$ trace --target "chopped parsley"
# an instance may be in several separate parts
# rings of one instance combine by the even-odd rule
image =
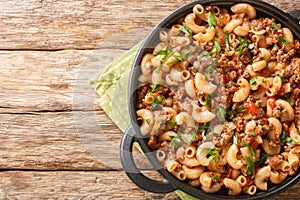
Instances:
[[[195,140],[198,138],[196,134],[182,134],[181,139],[182,137],[182,139],[186,144],[190,144]]]
[[[175,59],[176,57],[175,61],[167,63],[169,65],[175,64],[179,62],[187,59],[192,55],[193,51],[194,50],[190,50],[190,51],[184,54],[178,55],[174,55]]]
[[[295,101],[291,99],[291,98],[286,95],[284,96],[287,102],[292,106],[296,105],[295,104]]]
[[[251,158],[249,156],[245,156],[246,162],[247,162],[246,173],[247,175],[251,174],[251,178],[254,179],[255,177],[255,165]]]
[[[181,140],[177,137],[173,136],[169,136],[171,141],[174,145],[176,147],[177,147],[181,144]]]
[[[219,156],[219,152],[217,150],[213,149],[209,149],[208,155],[209,155],[208,159],[211,161],[212,159],[217,165],[218,163],[217,157]]]
[[[284,44],[290,44],[290,42],[289,42],[286,40],[285,40],[283,36],[279,36],[279,38],[278,38],[280,42],[282,42]]]
[[[280,77],[282,82],[285,83],[289,82],[288,81],[288,80],[282,77]]]
[[[215,69],[212,67],[208,67],[207,69],[206,67],[205,73],[208,74],[212,74],[213,73]]]
[[[244,38],[239,39],[241,40],[236,39],[235,41],[239,44],[239,47],[235,49],[238,51],[241,52],[245,49],[244,48],[248,46],[248,43],[246,39]]]
[[[169,51],[169,50],[167,47],[166,49],[160,50],[155,51],[154,54],[157,55],[166,55]]]
[[[228,31],[227,30],[224,34],[225,44],[226,46],[225,48],[228,52],[230,50],[229,39]]]
[[[201,135],[203,139],[203,141],[212,141],[213,138],[211,137],[207,137],[204,130],[203,132],[202,130],[202,135]]]
[[[278,110],[277,114],[279,118],[280,117],[282,116],[282,112]]]
[[[239,135],[243,137],[247,135],[246,133],[242,133],[242,134]]]
[[[231,116],[236,114],[236,111],[235,110],[231,110],[227,112],[227,116],[230,117],[231,117]]]
[[[212,27],[217,25],[217,21],[215,17],[211,11],[209,11],[207,15],[209,27],[212,28]]]
[[[197,127],[194,128],[199,132],[205,131],[205,130],[209,128],[209,123],[205,123],[204,125]]]
[[[226,117],[225,113],[225,109],[223,107],[219,107],[219,111],[218,109],[219,113],[220,119],[225,120],[225,115]]]
[[[157,89],[161,87],[162,86],[164,86],[158,83],[155,83],[152,88],[151,93],[155,93]]]
[[[264,154],[260,159],[255,162],[258,166],[259,166],[265,162],[266,158],[270,156],[270,154]]]
[[[218,65],[218,63],[217,59],[214,58],[210,58],[211,63],[216,64],[214,65]]]
[[[215,51],[207,52],[209,51],[202,51],[202,53],[201,51],[202,55],[207,56],[211,56],[217,54],[217,52]]]
[[[212,177],[212,178],[218,181],[220,181],[220,176],[221,175],[217,174]]]
[[[214,43],[216,48],[216,51],[218,54],[221,49],[221,46],[219,40],[215,38],[214,39]]]
[[[162,61],[160,61],[160,63],[158,67],[156,68],[155,73],[160,73],[160,72],[162,68]]]
[[[226,85],[229,89],[230,88],[233,86],[231,82],[227,82]]]
[[[248,45],[248,49],[252,50],[253,49],[255,45],[252,43]]]
[[[146,119],[144,120],[148,123],[146,124],[149,124],[151,123],[151,119]]]
[[[293,145],[298,144],[299,144],[299,143],[287,136],[286,137],[285,131],[283,131],[280,138],[280,144],[281,146],[285,144],[285,143],[289,143]]]
[[[246,110],[246,108],[242,107],[238,107],[237,110],[239,112],[245,112]]]
[[[279,28],[275,21],[273,21],[270,23],[271,27],[275,30],[278,30]]]
[[[174,120],[170,120],[168,121],[172,126],[173,127],[177,126],[177,122]]]
[[[185,34],[189,35],[189,37],[190,37],[194,36],[192,34],[192,32],[184,23],[180,28],[181,31]]]
[[[205,98],[206,106],[210,106],[210,101],[211,97],[208,93],[208,96],[207,94]]]
[[[256,85],[257,83],[257,77],[253,77],[255,78],[250,79],[249,83],[251,84],[249,85]]]
[[[250,151],[252,158],[255,158],[256,157],[253,147],[251,145],[244,143],[240,141],[239,144],[242,146],[247,147]]]

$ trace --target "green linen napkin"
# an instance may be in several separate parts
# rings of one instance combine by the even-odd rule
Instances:
[[[141,44],[138,44],[131,49],[118,59],[106,67],[105,69],[90,80],[90,83],[100,97],[98,101],[99,105],[118,127],[123,133],[130,124],[130,119],[128,107],[128,93],[129,75],[137,52]],[[196,200],[196,198],[192,197],[181,191],[177,189],[176,194],[183,200]],[[138,149],[139,149],[139,146],[135,145]]]

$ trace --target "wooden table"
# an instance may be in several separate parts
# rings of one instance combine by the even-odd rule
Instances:
[[[156,24],[172,11],[190,1],[186,0],[177,1],[173,0],[164,1],[158,0],[145,1],[135,0],[128,1],[118,0],[4,0],[0,4],[0,61],[1,65],[0,80],[0,164],[1,168],[0,177],[0,199],[160,199],[179,199],[175,193],[163,195],[150,193],[140,189],[132,183],[121,169],[118,150],[122,133],[96,104],[97,97],[87,83],[88,79],[107,65],[143,39]],[[270,3],[286,11],[300,8],[300,0],[266,0]],[[299,199],[300,183],[273,199]],[[142,158],[138,158],[138,164],[146,174],[154,178],[159,178]],[[94,116],[92,121],[84,120]]]

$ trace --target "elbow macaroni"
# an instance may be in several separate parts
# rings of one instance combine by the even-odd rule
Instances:
[[[266,191],[274,184],[280,184],[295,174],[299,167],[300,161],[299,107],[297,100],[298,90],[296,75],[300,70],[300,53],[294,47],[300,43],[293,35],[291,30],[278,24],[278,29],[271,26],[275,19],[263,18],[258,18],[254,7],[247,3],[238,3],[227,9],[216,6],[205,7],[200,4],[195,5],[191,11],[168,30],[161,30],[158,35],[159,41],[153,49],[148,51],[141,59],[139,80],[142,85],[137,94],[139,98],[136,112],[141,135],[149,136],[148,143],[152,150],[157,150],[156,157],[164,166],[165,170],[194,187],[201,189],[207,193],[225,192],[232,196],[243,194],[253,195],[260,191]],[[296,73],[289,72],[292,68]]]

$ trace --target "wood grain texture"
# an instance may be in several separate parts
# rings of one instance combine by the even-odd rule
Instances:
[[[45,112],[29,114],[0,114],[0,169],[20,169],[43,170],[114,170],[122,168],[120,161],[119,149],[122,133],[113,124],[103,111],[91,112],[85,112],[76,111],[72,112]],[[151,167],[144,157],[139,153],[135,152],[136,158],[137,166],[143,169]]]
[[[20,199],[24,200],[35,199],[33,200],[42,199],[72,199],[76,200],[81,199],[85,200],[90,199],[120,199],[118,200],[129,199],[141,200],[148,199],[179,199],[175,193],[166,194],[157,194],[146,192],[135,185],[128,179],[124,172],[117,171],[79,172],[69,172],[65,171],[49,172],[35,172],[13,171],[0,172],[0,181],[1,185],[0,192],[0,199]],[[160,176],[153,172],[145,171],[144,173],[158,180],[159,180]]]
[[[1,186],[0,191],[0,199],[20,199],[24,200],[31,199],[85,199],[116,199],[121,200],[125,199],[144,200],[146,199],[157,200],[161,199],[166,200],[179,200],[178,196],[174,193],[164,194],[156,194],[145,191],[139,188],[129,180],[124,172],[118,171],[114,171],[74,172],[67,171],[45,172],[21,171],[6,171],[0,173],[0,182]],[[298,200],[300,184],[298,184],[286,192],[270,198],[276,200]],[[144,174],[156,180],[160,180],[161,177],[156,172],[150,171],[143,171]]]
[[[101,72],[104,68],[107,65],[125,52],[124,50],[105,50],[80,50],[50,51],[0,51],[0,64],[1,68],[0,79],[0,113],[15,112],[50,111],[61,111],[72,110],[73,98],[75,96],[89,94],[93,97],[97,98],[89,83],[89,79],[93,77],[96,73]],[[85,103],[76,107],[77,110],[94,110],[96,107],[89,107]]]
[[[26,1],[20,0],[5,0],[0,3],[1,10],[0,21],[1,32],[0,33],[0,49],[23,49],[28,50],[37,49],[42,50],[65,49],[89,49],[102,48],[104,43],[109,38],[113,35],[117,35],[123,32],[139,29],[139,31],[132,31],[125,37],[117,37],[108,45],[103,46],[107,48],[127,49],[143,39],[146,33],[171,12],[190,1],[186,0],[177,1],[173,0],[164,1],[156,0],[142,2],[138,0],[127,1],[117,0],[110,1],[108,0],[99,1],[95,0],[76,0],[72,1],[68,0],[30,0]],[[300,9],[298,0],[285,0],[277,1],[265,0],[285,11],[295,9]],[[152,13],[155,9],[155,14]]]

